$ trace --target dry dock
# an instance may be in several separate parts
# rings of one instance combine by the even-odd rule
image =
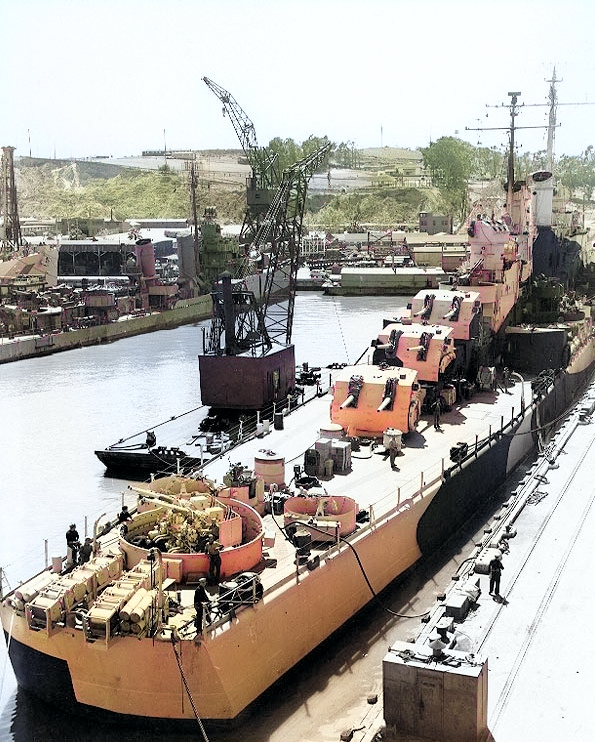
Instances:
[[[595,404],[595,388],[591,388],[566,421],[546,451],[540,455],[532,470],[483,533],[478,534],[476,546],[467,565],[463,564],[444,600],[446,606],[460,583],[468,577],[480,582],[481,594],[464,621],[454,620],[454,630],[464,637],[462,646],[479,662],[487,661],[487,699],[478,700],[478,716],[485,715],[488,730],[473,737],[452,736],[447,719],[463,710],[440,702],[434,707],[434,735],[408,737],[393,728],[385,729],[382,739],[435,739],[444,742],[464,742],[468,739],[493,739],[497,742],[558,742],[562,740],[585,742],[595,739],[595,718],[589,709],[595,678],[590,646],[592,627],[590,608],[595,558],[592,535],[595,529],[593,463],[595,452],[595,419],[590,418]],[[499,598],[489,595],[489,579],[480,565],[485,561],[486,547],[496,545],[507,523],[516,532],[503,556],[504,568]],[[414,647],[426,645],[435,634],[439,620],[444,620],[446,609],[439,604],[426,628],[418,636]],[[398,716],[399,699],[384,697],[384,716]],[[359,739],[372,739],[382,726],[380,717],[376,726],[371,723]],[[429,661],[425,668],[439,669],[440,662]],[[427,705],[422,726],[428,728],[429,714]]]

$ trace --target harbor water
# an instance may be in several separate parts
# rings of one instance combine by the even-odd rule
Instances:
[[[94,455],[94,451],[200,405],[197,354],[202,350],[202,325],[189,325],[121,340],[111,344],[78,349],[42,358],[26,360],[0,366],[0,398],[2,402],[2,515],[0,519],[0,565],[4,571],[4,592],[43,568],[48,560],[65,553],[65,531],[75,522],[82,537],[97,519],[113,516],[119,509],[128,483],[104,476],[104,467]],[[309,292],[297,295],[293,333],[297,362],[323,367],[332,363],[353,363],[367,350],[385,318],[407,303],[407,298],[389,297],[338,298]],[[200,738],[197,728],[193,733],[151,736],[146,728],[101,726],[59,713],[17,690],[3,640],[0,644],[0,740],[15,742],[57,740],[187,740]],[[261,732],[252,737],[248,734],[209,734],[210,741],[262,739]]]

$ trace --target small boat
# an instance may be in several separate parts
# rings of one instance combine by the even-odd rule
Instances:
[[[105,466],[108,472],[122,476],[126,478],[133,477],[143,479],[147,479],[153,474],[187,471],[199,468],[204,462],[203,458],[188,455],[185,451],[177,447],[157,446],[149,448],[141,444],[127,447],[115,445],[95,451],[95,454]]]

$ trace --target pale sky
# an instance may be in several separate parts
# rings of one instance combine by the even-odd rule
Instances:
[[[150,149],[176,149],[239,148],[230,120],[222,118],[220,102],[201,80],[205,75],[232,93],[254,124],[260,145],[277,136],[301,142],[311,134],[354,143],[359,148],[384,145],[417,148],[446,135],[457,135],[475,144],[503,147],[507,138],[503,132],[468,132],[465,127],[509,125],[506,110],[485,107],[508,102],[508,91],[520,91],[522,103],[545,103],[554,65],[559,79],[559,103],[595,102],[595,2],[588,0],[257,0],[0,0],[0,85],[2,105],[0,145],[15,145],[17,154],[43,157],[128,156]],[[595,141],[595,104],[559,107],[555,154],[578,154]],[[529,129],[516,135],[522,151],[545,149],[545,130]],[[517,119],[518,126],[541,126],[547,123],[547,107],[526,108]]]

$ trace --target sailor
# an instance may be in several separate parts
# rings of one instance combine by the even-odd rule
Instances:
[[[508,367],[504,367],[503,372],[503,384],[505,393],[510,394],[510,392],[508,392],[508,388],[510,380],[510,371]]]
[[[504,567],[501,561],[501,555],[498,551],[489,564],[489,574],[490,578],[489,593],[490,595],[499,596],[501,573]]]
[[[391,436],[388,446],[391,469],[398,471],[398,468],[395,462],[398,455],[398,447],[397,442],[394,436]]]
[[[132,520],[132,516],[128,510],[128,507],[124,504],[121,511],[118,516],[118,524],[126,523],[128,521]]]
[[[209,557],[209,579],[211,584],[217,584],[220,578],[221,558],[220,552],[223,546],[211,536],[207,545],[206,552]]]
[[[78,552],[80,545],[79,535],[76,529],[76,524],[70,524],[69,530],[66,532],[67,554],[67,562],[70,564],[77,565],[77,560]]]
[[[433,405],[434,421],[434,430],[441,431],[440,421],[441,411],[441,397],[442,396],[438,395]]]
[[[208,606],[210,602],[209,596],[206,590],[207,580],[204,578],[200,578],[198,586],[194,593],[194,605],[196,613],[194,624],[198,635],[202,635],[203,625],[203,618],[206,606],[207,608],[207,618],[209,617]]]
[[[147,448],[151,448],[155,446],[157,441],[154,431],[147,431],[146,438],[146,442],[145,444]]]
[[[90,559],[93,551],[92,540],[90,537],[87,537],[83,545],[81,546],[79,554],[79,562],[81,565],[87,563]]]

